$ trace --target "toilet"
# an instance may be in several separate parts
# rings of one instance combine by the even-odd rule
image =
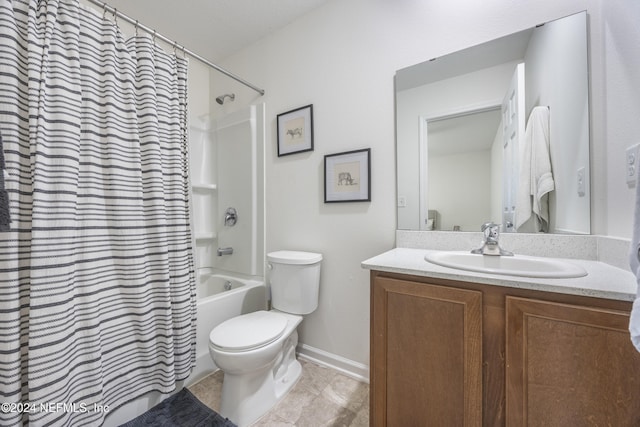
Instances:
[[[252,424],[269,410],[287,393],[300,377],[302,367],[296,358],[296,347],[298,342],[297,327],[303,319],[302,315],[311,314],[317,307],[322,254],[296,251],[277,251],[267,254],[268,267],[270,268],[271,310],[254,312],[238,316],[223,322],[212,330],[209,337],[209,352],[214,362],[224,373],[221,401],[220,414],[242,427]]]

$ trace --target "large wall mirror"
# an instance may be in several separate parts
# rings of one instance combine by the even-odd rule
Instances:
[[[590,233],[588,51],[587,40],[587,13],[583,12],[397,71],[395,78],[396,96],[396,116],[398,229],[421,230],[477,231],[486,220],[501,224],[504,232]]]

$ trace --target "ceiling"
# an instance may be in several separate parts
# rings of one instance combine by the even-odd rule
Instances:
[[[399,70],[396,76],[396,91],[406,90],[475,71],[511,61],[522,60],[527,49],[528,43],[535,29],[531,28],[518,32],[436,58]]]
[[[473,152],[490,151],[501,123],[501,111],[499,106],[489,110],[474,112],[449,118],[428,122],[428,146],[429,156],[450,155]]]
[[[160,0],[106,0],[106,4],[127,15],[141,24],[152,29],[210,61],[215,63],[285,26],[329,0]]]

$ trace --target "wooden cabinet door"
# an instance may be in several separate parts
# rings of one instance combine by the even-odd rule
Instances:
[[[371,426],[482,426],[482,293],[478,291],[459,289],[376,276],[372,283],[371,356]]]
[[[626,312],[513,297],[506,297],[506,325],[506,416],[507,426],[640,426],[640,355],[630,343],[628,328],[629,316]]]

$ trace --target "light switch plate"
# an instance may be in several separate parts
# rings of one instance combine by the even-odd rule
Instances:
[[[584,197],[586,193],[585,186],[586,188],[585,177],[585,167],[582,167],[577,170],[577,192],[579,197]]]

